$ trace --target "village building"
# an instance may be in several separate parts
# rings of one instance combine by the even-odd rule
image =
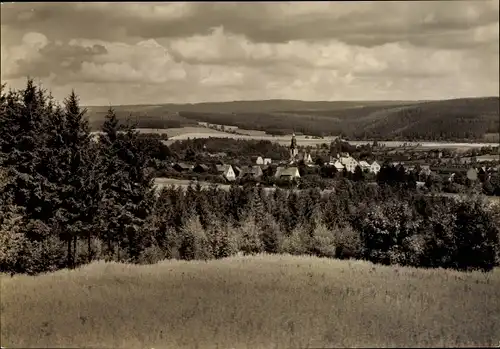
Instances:
[[[286,179],[291,180],[293,179],[300,178],[300,173],[297,167],[278,167],[275,174],[275,178],[280,179]]]
[[[370,165],[370,167],[369,172],[375,174],[379,173],[381,168],[380,164],[379,164],[375,161],[373,161]]]
[[[367,162],[363,160],[359,162],[359,165],[362,171],[366,172],[370,170],[370,164]]]
[[[234,181],[236,178],[234,171],[231,165],[226,164],[224,165],[218,165],[216,166],[217,172],[229,181]]]
[[[240,172],[239,178],[249,178],[258,179],[262,177],[263,176],[263,172],[260,166],[250,166],[246,168],[243,168],[241,174]]]
[[[355,171],[356,166],[358,166],[358,162],[353,158],[350,156],[346,156],[348,157],[340,157],[340,161],[344,167],[345,167],[348,172],[354,173]]]
[[[309,164],[307,163],[312,163],[313,161],[310,153],[306,152],[305,152],[298,154],[298,161],[304,161],[304,163]]]
[[[173,165],[173,167],[176,171],[181,172],[187,172],[193,169],[193,166],[185,163],[180,162]]]
[[[204,164],[198,164],[193,168],[193,172],[200,173],[206,173],[210,171],[210,167]]]
[[[335,167],[338,172],[339,172],[343,171],[345,167],[342,164],[339,160],[338,160],[333,163],[333,167]]]
[[[234,174],[235,172],[235,177],[239,177],[242,172],[242,169],[238,166],[234,165],[233,168]]]
[[[264,163],[264,161],[262,157],[261,156],[257,156],[259,157],[256,157],[255,162],[258,165],[263,165]]]

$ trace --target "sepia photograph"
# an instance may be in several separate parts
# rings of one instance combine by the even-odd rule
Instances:
[[[1,348],[238,349],[400,347],[500,347],[500,111],[499,0],[398,1],[154,2],[0,2],[0,344]]]

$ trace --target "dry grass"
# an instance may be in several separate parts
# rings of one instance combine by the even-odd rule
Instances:
[[[193,348],[252,348],[388,346],[440,346],[497,345],[500,339],[500,274],[498,270],[488,274],[375,266],[364,262],[349,262],[309,257],[271,256],[262,255],[254,257],[239,257],[207,262],[166,261],[156,265],[141,266],[99,262],[74,271],[64,271],[35,277],[21,276],[1,276],[2,313],[1,344],[7,347],[50,347]]]

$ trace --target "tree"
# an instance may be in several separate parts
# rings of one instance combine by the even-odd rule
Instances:
[[[355,168],[355,170],[353,176],[353,180],[356,182],[363,181],[365,176],[360,166],[358,164]]]
[[[101,144],[100,148],[106,179],[103,183],[103,199],[101,203],[101,211],[103,216],[100,221],[101,231],[105,236],[109,255],[116,255],[119,259],[122,248],[126,253],[127,259],[136,260],[140,254],[148,237],[145,233],[146,221],[153,209],[154,199],[154,186],[152,174],[147,167],[149,157],[143,150],[139,141],[138,133],[130,122],[123,126],[118,126],[114,110],[110,107],[102,129],[104,133],[101,137]]]

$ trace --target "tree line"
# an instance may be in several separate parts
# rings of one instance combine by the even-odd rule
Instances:
[[[80,107],[77,95],[73,92],[60,104],[29,79],[26,88],[17,91],[2,89],[0,102],[0,272],[33,274],[65,268],[71,268],[100,259],[132,263],[153,263],[164,258],[197,259],[223,258],[239,252],[247,254],[263,252],[274,253],[307,254],[333,258],[356,258],[386,264],[452,268],[463,270],[475,269],[490,270],[499,264],[500,251],[498,215],[478,199],[459,201],[447,198],[422,196],[401,185],[380,185],[375,187],[361,181],[342,180],[334,191],[323,196],[317,187],[298,192],[290,190],[266,190],[251,185],[233,186],[227,191],[211,187],[191,186],[185,189],[171,187],[156,191],[153,184],[152,157],[132,122],[119,123],[113,109],[109,109],[97,142],[92,139],[84,108]]]

